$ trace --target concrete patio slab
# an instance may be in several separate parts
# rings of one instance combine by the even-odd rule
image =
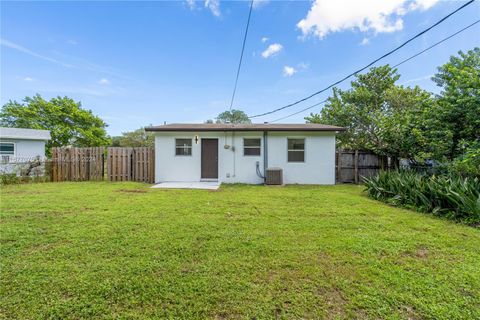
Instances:
[[[171,189],[198,189],[213,190],[217,190],[220,186],[221,183],[217,181],[213,181],[189,182],[175,182],[171,181],[173,182],[164,182],[156,184],[150,188]]]

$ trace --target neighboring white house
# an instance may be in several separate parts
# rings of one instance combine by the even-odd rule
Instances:
[[[283,183],[288,184],[335,184],[335,135],[345,128],[319,124],[169,124],[158,126],[148,127],[144,130],[155,133],[155,183],[171,181],[207,181],[214,180],[225,183],[238,183],[259,184],[263,183],[266,169],[273,167],[283,169]]]
[[[18,165],[28,163],[36,160],[37,159],[43,160],[45,157],[45,145],[47,141],[51,139],[49,130],[26,129],[22,128],[10,128],[0,127],[0,156],[1,158],[0,171],[9,173],[15,170]]]

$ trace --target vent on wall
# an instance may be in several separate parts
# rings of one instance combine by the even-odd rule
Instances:
[[[266,184],[269,185],[282,185],[283,183],[283,170],[280,168],[267,168],[266,171]]]

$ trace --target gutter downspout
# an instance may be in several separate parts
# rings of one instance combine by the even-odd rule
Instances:
[[[233,154],[233,174],[234,182],[236,179],[236,156],[235,139],[235,131],[232,131],[232,145],[231,149]]]
[[[268,167],[268,132],[266,131],[264,131],[263,135],[264,145],[263,143],[264,149],[264,182],[266,182],[266,170]]]

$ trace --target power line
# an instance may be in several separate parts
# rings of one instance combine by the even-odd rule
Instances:
[[[313,108],[324,103],[328,101],[328,99],[326,99],[324,100],[319,102],[306,108],[289,115],[276,119],[272,121],[269,121],[269,123],[277,122],[278,121],[283,120],[290,117],[298,114]]]
[[[425,49],[406,59],[405,59],[393,66],[393,68],[395,68],[401,65],[406,62],[407,62],[416,57],[431,49],[444,42],[455,36],[468,29],[476,24],[480,22],[480,20],[478,20],[451,35],[439,41]]]
[[[441,19],[431,26],[412,37],[407,40],[397,47],[371,62],[365,66],[350,74],[330,85],[304,98],[297,101],[271,111],[248,117],[250,118],[254,118],[263,116],[274,113],[287,108],[294,106],[315,96],[337,85],[351,77],[359,73],[368,68],[377,62],[383,59],[397,51],[409,43],[427,32],[440,24],[456,13],[474,2],[476,0],[471,0],[458,8]]]
[[[465,27],[445,38],[441,40],[421,51],[405,59],[393,66],[391,68],[395,68],[399,66],[428,51],[432,49],[442,43],[450,39],[464,31],[472,27],[478,23],[480,23],[480,19],[476,21]],[[269,122],[276,122],[293,116],[308,110],[328,101],[328,99],[326,99],[322,101],[306,108],[299,111],[271,121]]]
[[[236,92],[237,85],[240,71],[242,63],[245,46],[248,32],[249,28],[250,21],[253,5],[254,0],[252,0],[250,4],[249,14],[248,17],[244,36],[241,53],[237,71],[236,76],[236,78],[234,88],[232,95],[230,106],[230,111],[231,111],[233,104]]]

